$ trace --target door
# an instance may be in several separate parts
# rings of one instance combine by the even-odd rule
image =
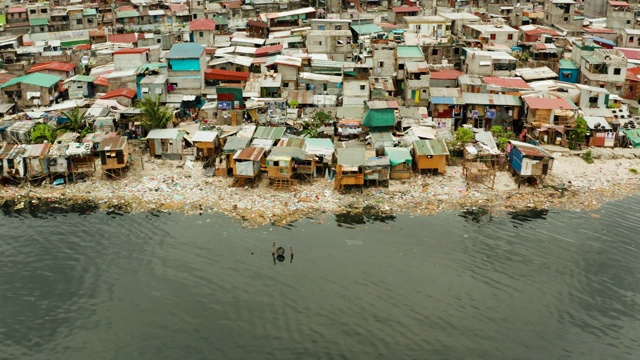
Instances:
[[[161,155],[162,153],[162,146],[161,139],[154,139],[154,148],[155,152],[154,155]]]

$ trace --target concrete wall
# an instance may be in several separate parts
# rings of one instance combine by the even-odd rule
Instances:
[[[635,12],[630,8],[623,10],[614,10],[615,8],[611,6],[608,6],[606,16],[606,27],[613,30],[620,31],[626,28],[633,28],[635,23]]]
[[[364,101],[369,100],[369,94],[370,90],[369,79],[365,80],[345,80],[343,83],[343,106],[357,105],[362,106]]]
[[[392,76],[397,70],[396,57],[395,55],[396,51],[395,47],[390,47],[387,45],[381,46],[376,44],[373,51],[373,63],[372,76]]]
[[[113,54],[114,67],[115,71],[130,69],[136,69],[141,66],[149,62],[147,53],[137,53],[133,54]]]

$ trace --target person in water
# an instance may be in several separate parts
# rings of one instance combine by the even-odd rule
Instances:
[[[285,249],[281,246],[280,246],[276,248],[276,242],[274,241],[273,243],[272,254],[274,265],[276,265],[276,259],[278,262],[282,262],[286,259],[285,254],[286,253]],[[294,255],[293,247],[290,247],[290,263],[292,263]]]

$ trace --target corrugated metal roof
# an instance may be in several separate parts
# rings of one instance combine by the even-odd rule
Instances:
[[[424,58],[424,55],[419,45],[406,45],[402,46],[402,45],[397,47],[397,57],[400,58],[415,57],[420,58]]]
[[[249,148],[241,149],[236,152],[233,158],[235,160],[259,161],[265,153],[265,149],[261,147],[251,147]]]
[[[45,157],[49,150],[50,146],[50,144],[46,143],[48,144],[41,144],[23,145],[21,146],[25,147],[25,152],[23,153],[23,157],[28,158],[32,157],[35,158],[40,158]]]
[[[383,29],[377,25],[373,24],[361,24],[363,25],[352,24],[351,27],[358,35],[368,35],[370,34],[383,32]]]
[[[513,140],[508,141],[515,147],[522,152],[524,156],[533,157],[542,157],[555,158],[543,149],[537,146],[530,144]]]
[[[340,148],[336,149],[337,159],[337,164],[340,165],[350,167],[355,167],[364,166],[366,162],[365,149],[364,147],[356,147],[352,148]]]
[[[462,96],[462,91],[458,88],[447,88],[431,87],[430,89],[429,87],[429,92],[432,98],[435,97],[456,97],[461,98]]]
[[[456,70],[440,70],[438,71],[431,71],[430,74],[430,79],[435,80],[456,80],[459,76],[464,75],[464,73],[460,71]]]
[[[228,137],[223,148],[223,152],[228,154],[231,153],[235,153],[237,150],[245,148],[249,143],[251,139],[250,138],[234,136],[229,136],[231,137]]]
[[[286,130],[286,127],[275,127],[259,126],[256,131],[253,137],[259,139],[269,139],[274,141],[282,138]]]
[[[551,109],[572,110],[576,109],[575,105],[568,100],[563,98],[557,98],[553,99],[547,98],[542,98],[531,96],[527,96],[522,98],[530,109]]]
[[[192,31],[214,31],[216,27],[216,21],[205,18],[201,18],[201,19],[194,20],[189,23],[189,30]]]
[[[127,138],[123,136],[121,137],[112,137],[101,140],[97,151],[99,151],[120,150],[124,149],[124,148],[127,143]]]
[[[488,105],[511,106],[521,106],[522,104],[520,98],[517,96],[497,94],[475,93],[471,93],[463,92],[463,102],[469,104]]]
[[[272,148],[271,152],[267,158],[268,159],[274,157],[290,157],[299,160],[307,160],[311,157],[302,149],[298,147],[288,147],[280,146]]]
[[[484,77],[483,79],[486,84],[491,85],[498,87],[510,89],[532,89],[522,78],[512,77]]]
[[[4,88],[16,84],[23,83],[38,86],[49,88],[59,82],[62,78],[58,76],[40,73],[33,73],[30,74],[11,79],[2,85],[0,88]]]
[[[418,140],[414,142],[414,147],[416,154],[420,156],[425,155],[450,155],[446,144],[444,140],[440,139],[430,139],[428,140]]]
[[[318,155],[322,155],[330,158],[335,151],[335,147],[333,143],[330,139],[320,139],[306,138],[305,141],[304,149],[310,154]]]
[[[384,147],[386,157],[388,157],[391,164],[393,166],[404,163],[411,165],[413,160],[411,154],[410,149],[401,147]]]
[[[184,131],[183,131],[176,129],[153,129],[148,133],[147,138],[148,139],[176,139],[181,138],[183,134],[184,136]]]
[[[198,58],[202,55],[206,48],[202,45],[197,43],[177,43],[179,44],[174,44],[169,52],[165,57],[165,59],[191,59]]]

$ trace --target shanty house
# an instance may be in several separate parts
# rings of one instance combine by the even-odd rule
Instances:
[[[254,134],[253,139],[265,139],[270,141],[272,145],[277,144],[279,140],[283,137],[286,131],[286,127],[282,126],[273,127],[265,126],[259,126],[256,130]]]
[[[32,66],[27,72],[28,74],[35,73],[39,73],[57,76],[63,79],[66,79],[75,75],[75,70],[76,64],[72,63],[64,62],[52,61],[50,62],[39,63]]]
[[[381,183],[386,186],[388,186],[390,167],[390,162],[388,156],[378,156],[376,150],[372,148],[365,148],[365,164],[364,169],[365,183],[369,184],[374,183],[377,187]]]
[[[215,45],[216,21],[205,18],[194,20],[189,23],[190,42],[195,43],[211,46]]]
[[[61,97],[60,87],[59,83],[63,79],[58,76],[39,73],[32,73],[30,74],[14,78],[1,85],[0,89],[4,101],[16,103],[18,107],[23,108],[35,106],[50,106],[57,98]]]
[[[183,142],[182,140],[185,134],[184,130],[174,129],[153,129],[148,133],[147,138],[150,154],[152,156],[161,156],[165,158],[177,160],[182,158]]]
[[[1,163],[2,177],[14,179],[24,178],[26,175],[26,167],[23,160],[22,154],[24,153],[24,149],[21,145],[9,143],[4,143],[0,149],[0,159]]]
[[[102,140],[97,148],[97,152],[100,157],[102,170],[104,175],[107,176],[119,177],[124,174],[124,170],[128,164],[129,160],[129,152],[127,138],[123,136],[121,137],[111,137]]]
[[[413,146],[413,154],[417,170],[421,172],[424,170],[435,170],[439,173],[443,174],[446,172],[447,160],[449,153],[447,146],[444,140],[440,139],[430,139],[426,140],[415,140]]]
[[[567,146],[567,135],[566,131],[575,125],[576,107],[570,100],[562,98],[551,99],[547,98],[540,98],[533,96],[525,96],[523,99],[525,103],[525,110],[527,114],[526,121],[528,129],[528,135],[542,143]]]
[[[95,93],[95,88],[94,84],[95,78],[94,76],[81,75],[77,75],[67,79],[62,83],[68,88],[68,94],[70,99],[92,98]]]
[[[551,170],[553,165],[554,157],[542,148],[527,143],[511,140],[509,142],[511,146],[511,150],[508,155],[509,160],[509,164],[513,174],[517,176],[518,188],[522,182],[525,178],[533,177],[541,181]]]
[[[236,152],[233,157],[233,173],[235,178],[238,179],[241,184],[247,181],[251,181],[260,175],[260,171],[262,162],[265,152],[264,148],[258,147],[249,147]]]
[[[277,179],[292,179],[298,174],[303,174],[309,178],[313,175],[315,167],[315,159],[306,153],[305,151],[298,147],[288,146],[275,146],[271,151],[266,160],[267,173],[270,180]]]
[[[203,45],[194,43],[179,43],[173,45],[170,51],[165,58],[169,61],[168,76],[168,90],[169,94],[176,92],[183,95],[195,95],[197,99],[202,93],[204,82],[204,74],[206,67],[206,61],[205,48]]]
[[[412,172],[412,158],[411,154],[410,149],[402,147],[384,147],[385,154],[389,159],[391,167],[389,175],[390,179],[410,179]]]
[[[336,170],[334,181],[334,187],[339,190],[344,190],[346,186],[364,186],[365,178],[364,169],[366,162],[365,147],[355,147],[353,148],[340,148],[336,149],[337,161]]]
[[[222,149],[222,155],[217,162],[218,174],[220,176],[227,176],[232,174],[235,170],[234,165],[234,161],[233,156],[239,151],[246,148],[251,140],[251,138],[248,138],[236,136],[230,136],[226,138],[226,140]]]
[[[395,112],[398,108],[396,101],[369,101],[365,103],[365,114],[361,125],[366,128],[371,132],[385,132],[392,131],[395,126]]]
[[[513,121],[519,118],[520,109],[522,105],[519,97],[512,95],[493,94],[481,93],[462,93],[464,102],[466,105],[467,111],[466,111],[469,121],[477,128],[483,128],[489,131],[493,125],[500,125],[505,128],[509,127],[513,127]]]
[[[91,143],[69,143],[66,150],[66,154],[69,158],[70,162],[70,168],[71,172],[74,177],[78,173],[92,173],[96,171],[95,160],[92,150],[92,146]]]
[[[113,54],[114,70],[119,71],[131,69],[137,69],[142,66],[150,62],[151,52],[149,48],[139,47],[141,48],[125,48],[117,50]]]
[[[195,147],[196,151],[195,155],[197,159],[201,159],[212,158],[216,155],[216,150],[218,147],[218,137],[219,133],[217,131],[213,131],[197,130],[191,139]]]

